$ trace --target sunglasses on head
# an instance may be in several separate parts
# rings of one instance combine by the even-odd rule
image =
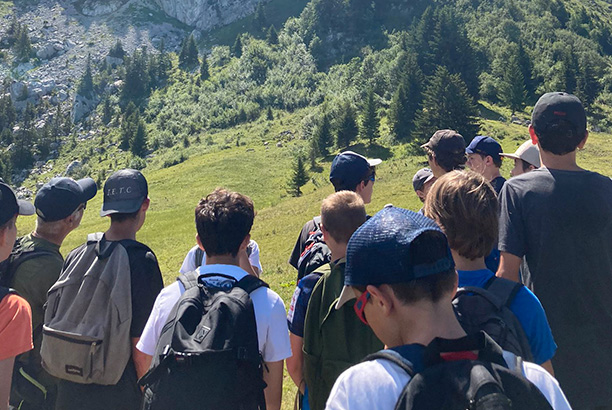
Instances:
[[[368,291],[364,291],[361,295],[357,300],[354,305],[354,310],[358,318],[366,325],[368,325],[368,323],[365,317],[365,313],[364,312],[365,306],[371,295]]]

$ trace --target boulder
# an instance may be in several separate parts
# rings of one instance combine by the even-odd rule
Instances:
[[[77,94],[75,98],[71,114],[71,119],[74,124],[78,122],[85,117],[92,111],[96,108],[98,102],[96,98],[90,98]]]
[[[67,167],[65,173],[66,176],[69,176],[74,174],[81,169],[82,165],[80,161],[74,160],[76,161],[72,161]]]
[[[48,60],[52,58],[56,55],[58,50],[55,49],[54,44],[49,43],[40,47],[37,51],[36,54],[37,57],[43,60]]]

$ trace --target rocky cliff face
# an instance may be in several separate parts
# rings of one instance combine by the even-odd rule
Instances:
[[[155,0],[159,7],[168,15],[186,24],[203,31],[209,30],[215,27],[226,25],[246,16],[254,12],[256,6],[259,2],[264,0]]]

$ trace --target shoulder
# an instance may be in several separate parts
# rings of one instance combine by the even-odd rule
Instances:
[[[10,293],[0,301],[0,314],[2,317],[17,321],[19,323],[31,321],[31,310],[30,306],[26,300],[20,296],[14,293]]]
[[[558,381],[540,366],[529,362],[523,362],[523,372],[526,378],[538,388],[546,398],[554,410],[560,410],[571,409],[571,407],[559,385]]]
[[[303,291],[307,293],[310,293],[313,289],[321,277],[322,276],[321,274],[317,272],[313,272],[303,277],[298,283],[298,287]]]
[[[180,296],[184,293],[184,289],[177,280],[175,282],[162,289],[158,295],[155,302],[155,307],[161,312],[169,312],[174,306],[180,298]]]
[[[284,303],[278,294],[271,289],[267,287],[260,287],[252,292],[250,296],[253,302],[253,306],[256,311],[265,312],[270,312],[275,310],[282,309],[284,314],[285,308]]]

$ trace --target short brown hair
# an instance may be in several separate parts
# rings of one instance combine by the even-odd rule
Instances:
[[[201,200],[195,210],[196,229],[207,255],[224,255],[229,254],[236,256],[244,239],[250,232],[255,214],[253,202],[250,198],[242,194],[220,188],[218,188]]]
[[[364,202],[361,197],[354,192],[345,190],[337,192],[329,196],[322,202],[321,211],[321,216],[322,224],[336,242],[347,244],[351,236],[366,220],[366,214]]]
[[[497,239],[498,231],[499,204],[494,190],[483,176],[472,171],[453,171],[440,177],[430,190],[424,205],[424,212],[427,217],[435,220],[447,236],[450,248],[456,251],[463,257],[473,260],[477,258],[487,256],[491,251]]]

